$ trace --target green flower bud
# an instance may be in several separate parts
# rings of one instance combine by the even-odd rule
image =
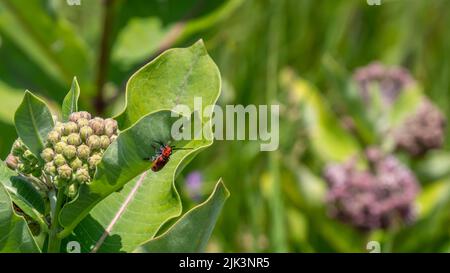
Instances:
[[[90,152],[91,152],[89,147],[87,145],[81,144],[83,145],[78,146],[77,151],[78,158],[82,159],[83,160],[87,160],[89,158]]]
[[[14,156],[18,156],[22,154],[25,150],[26,149],[24,144],[23,143],[20,139],[17,139],[14,143],[12,149],[12,153]]]
[[[76,173],[75,176],[75,180],[81,183],[86,183],[90,181],[90,177],[89,172],[87,169],[83,168],[79,168]]]
[[[108,136],[104,135],[103,134],[100,138],[100,144],[102,149],[104,149],[108,148],[108,147],[110,144],[110,140]]]
[[[79,134],[75,133],[71,133],[68,137],[67,139],[67,143],[70,145],[74,145],[77,146],[81,144],[82,142]]]
[[[10,169],[15,170],[17,169],[18,162],[18,158],[15,156],[11,154],[10,153],[5,161],[6,164]]]
[[[104,120],[98,117],[95,118],[90,120],[89,121],[89,125],[93,130],[94,134],[98,135],[102,135],[104,131]]]
[[[58,167],[57,171],[60,178],[64,180],[69,180],[71,178],[72,174],[72,170],[69,165],[64,164],[64,165]]]
[[[87,145],[92,149],[90,150],[96,150],[100,148],[101,147],[100,138],[100,137],[96,135],[93,135],[89,137],[87,141]]]
[[[53,131],[55,131],[59,133],[59,135],[63,135],[64,131],[64,126],[61,122],[57,122],[55,125],[55,128],[54,126]]]
[[[91,169],[95,169],[96,167],[100,162],[102,158],[102,156],[100,154],[96,153],[97,154],[93,154],[88,160],[89,168]]]
[[[71,145],[67,145],[64,149],[63,152],[63,154],[66,159],[70,160],[76,157],[77,153],[77,148],[75,146]]]
[[[53,160],[55,154],[54,153],[53,149],[49,148],[45,148],[41,153],[41,157],[45,162],[49,162]]]
[[[54,130],[53,130],[49,132],[47,136],[47,142],[48,142],[54,145],[55,144],[58,142],[59,142],[61,136],[59,132]]]
[[[25,165],[22,163],[18,163],[17,166],[17,170],[22,173],[24,171]]]
[[[79,132],[78,131],[78,125],[74,122],[70,121],[64,124],[64,135],[68,136],[69,135],[73,133]]]
[[[28,161],[34,161],[36,158],[30,150],[26,150],[23,154],[23,158]]]
[[[56,166],[58,167],[63,165],[66,164],[66,161],[63,155],[59,154],[58,154],[54,157],[54,161],[53,161]]]
[[[62,142],[66,143],[67,145],[67,138],[69,137],[65,136],[62,136],[60,140]]]
[[[71,198],[75,198],[78,191],[78,183],[72,183],[67,189],[66,195]]]
[[[85,126],[89,126],[89,120],[84,118],[79,118],[81,119],[78,119],[76,123],[78,124],[79,128],[81,128]]]
[[[83,163],[79,158],[77,158],[73,159],[70,163],[70,166],[74,171],[82,167]]]
[[[45,164],[44,168],[44,172],[49,175],[53,176],[56,175],[56,167],[53,162],[49,162]]]
[[[88,126],[85,126],[80,129],[80,135],[82,140],[86,142],[89,137],[93,134],[93,130],[92,128]]]
[[[61,141],[57,143],[56,143],[54,147],[54,151],[59,154],[62,154],[63,152],[63,151],[67,145],[65,142]]]
[[[17,170],[21,173],[26,174],[30,174],[32,171],[31,167],[29,165],[21,163],[19,163],[18,166]]]
[[[107,119],[105,119],[104,124],[105,125],[104,132],[108,137],[110,137],[115,134],[116,134],[118,126],[116,120],[109,118]]]

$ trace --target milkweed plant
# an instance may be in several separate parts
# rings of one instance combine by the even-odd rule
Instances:
[[[174,185],[174,179],[188,162],[201,150],[212,144],[212,140],[194,140],[172,141],[171,126],[177,119],[172,110],[177,104],[192,106],[194,97],[200,97],[210,105],[214,105],[220,93],[220,76],[218,68],[207,53],[202,40],[187,48],[169,49],[133,74],[126,85],[126,105],[119,115],[109,118],[96,117],[78,108],[80,89],[76,77],[62,104],[61,113],[52,112],[43,100],[29,91],[25,92],[22,102],[15,113],[14,120],[18,137],[12,147],[9,155],[0,167],[0,252],[116,252],[192,252],[203,251],[212,231],[220,211],[229,194],[223,183],[219,181],[208,199],[203,203],[192,209],[168,226],[167,222],[181,215],[183,211],[179,195]],[[169,161],[157,173],[150,170],[151,162],[145,159],[158,157],[158,149],[153,148],[155,143],[174,144],[181,148],[172,154]],[[201,120],[207,129],[211,118],[206,117]]]
[[[351,106],[337,115],[339,119],[332,115],[325,106],[325,102],[313,86],[287,69],[281,74],[286,89],[297,96],[302,105],[302,114],[309,133],[310,143],[314,151],[323,162],[322,175],[327,187],[322,201],[326,208],[328,217],[335,219],[351,227],[364,237],[377,236],[376,231],[385,231],[388,235],[376,237],[389,250],[389,244],[402,228],[411,227],[420,220],[420,208],[417,201],[422,191],[421,179],[429,179],[423,170],[418,176],[408,165],[414,163],[418,166],[420,161],[428,154],[443,148],[447,123],[446,117],[441,111],[425,94],[420,85],[406,69],[401,67],[389,67],[378,62],[374,62],[353,71],[348,84],[339,85],[345,101]]]

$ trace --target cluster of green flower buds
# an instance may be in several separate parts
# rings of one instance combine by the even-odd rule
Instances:
[[[67,194],[72,198],[76,193],[79,185],[85,183],[89,183],[94,175],[97,165],[101,160],[104,152],[108,147],[117,137],[117,122],[112,119],[103,119],[98,117],[92,118],[88,112],[74,112],[69,116],[69,121],[64,123],[57,122],[53,130],[49,132],[47,139],[46,147],[42,152],[40,156],[45,161],[44,172],[48,175],[52,177],[57,187],[66,186]]]
[[[16,170],[20,173],[24,175],[31,175],[39,178],[42,174],[42,162],[28,149],[20,138],[14,142],[10,155],[6,158],[6,163],[10,169]]]

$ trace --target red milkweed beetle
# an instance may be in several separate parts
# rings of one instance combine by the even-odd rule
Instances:
[[[153,172],[157,172],[163,168],[168,162],[170,159],[170,157],[175,150],[188,150],[193,148],[177,148],[174,146],[169,145],[171,144],[164,144],[161,142],[154,142],[160,146],[158,147],[152,145],[153,148],[155,148],[156,153],[152,158],[148,158],[144,159],[147,160],[151,159],[151,169]]]

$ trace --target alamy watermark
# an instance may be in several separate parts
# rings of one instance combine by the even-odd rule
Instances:
[[[81,5],[81,0],[66,0],[66,3],[70,6],[77,6]]]
[[[172,110],[172,117],[181,117],[172,125],[171,132],[172,138],[177,141],[184,140],[198,140],[205,139],[210,140],[214,139],[219,140],[241,140],[260,141],[260,151],[273,151],[278,149],[279,143],[279,105],[249,105],[245,106],[241,105],[226,105],[224,109],[217,105],[208,105],[203,108],[202,97],[194,97],[194,110],[186,105],[176,105]],[[206,117],[208,120],[211,116],[211,121],[203,122]]]
[[[367,4],[371,6],[377,5],[377,6],[381,5],[381,0],[366,0]]]
[[[69,253],[81,253],[81,246],[79,242],[75,241],[69,241],[66,246],[66,252]]]
[[[381,253],[381,244],[377,241],[369,241],[366,246],[366,250],[370,252],[368,253]]]

